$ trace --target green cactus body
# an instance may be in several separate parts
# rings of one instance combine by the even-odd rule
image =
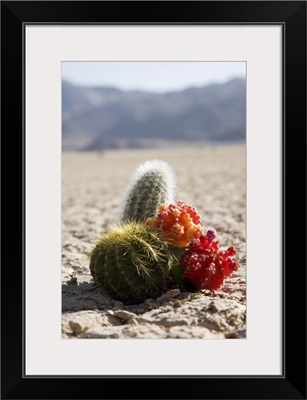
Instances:
[[[122,222],[136,221],[140,222],[144,222],[149,218],[154,218],[161,204],[168,204],[173,202],[173,193],[175,186],[175,176],[171,168],[166,162],[158,160],[152,160],[146,162],[138,167],[131,183],[127,190],[123,203],[121,219]]]
[[[172,258],[169,254],[167,245],[156,232],[144,224],[133,222],[128,223],[124,223],[103,235],[99,240],[91,255],[90,264],[91,273],[95,281],[114,298],[122,301],[125,303],[138,303],[149,297],[155,297],[168,287],[167,286],[170,281],[170,273]]]

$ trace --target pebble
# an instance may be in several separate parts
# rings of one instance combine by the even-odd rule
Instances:
[[[78,281],[77,277],[73,277],[69,280],[65,282],[69,285],[73,285],[72,286],[78,285]]]
[[[111,316],[112,315],[121,319],[125,321],[128,321],[133,318],[135,319],[137,317],[136,314],[133,313],[125,310],[117,310],[112,312]]]
[[[179,295],[180,294],[180,290],[178,289],[173,289],[169,291],[156,299],[157,302],[161,303],[165,302],[174,297]]]
[[[80,335],[86,328],[87,327],[82,327],[82,326],[79,322],[75,321],[71,321],[73,320],[69,321],[69,325],[71,329],[76,336]]]

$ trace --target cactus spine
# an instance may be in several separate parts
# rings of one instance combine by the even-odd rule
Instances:
[[[161,204],[170,204],[173,200],[173,193],[175,186],[175,176],[171,168],[166,162],[158,160],[152,160],[146,162],[138,167],[135,173],[131,183],[127,190],[123,203],[123,208],[121,218],[122,222],[134,221],[145,222],[149,218],[154,218]]]
[[[90,265],[91,274],[96,282],[113,297],[126,303],[140,302],[147,298],[158,295],[166,288],[170,278],[170,271],[172,259],[168,252],[168,246],[160,237],[156,232],[144,224],[135,222],[124,223],[103,235],[99,240],[91,254]]]

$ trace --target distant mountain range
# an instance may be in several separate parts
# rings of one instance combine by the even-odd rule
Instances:
[[[177,143],[220,142],[241,142],[245,140],[246,131],[246,83],[244,79],[235,79],[223,84],[213,84],[202,87],[193,87],[180,91],[160,94],[142,91],[124,91],[111,87],[86,87],[76,86],[63,80],[62,86],[62,144],[63,150],[98,150],[127,147],[144,147],[165,146]]]

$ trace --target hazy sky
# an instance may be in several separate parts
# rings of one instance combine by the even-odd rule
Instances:
[[[246,68],[245,62],[62,62],[62,78],[72,83],[85,86],[114,86],[124,90],[136,89],[160,92],[180,90],[192,86],[203,86],[212,83],[221,83],[233,78],[240,77],[245,78]]]

